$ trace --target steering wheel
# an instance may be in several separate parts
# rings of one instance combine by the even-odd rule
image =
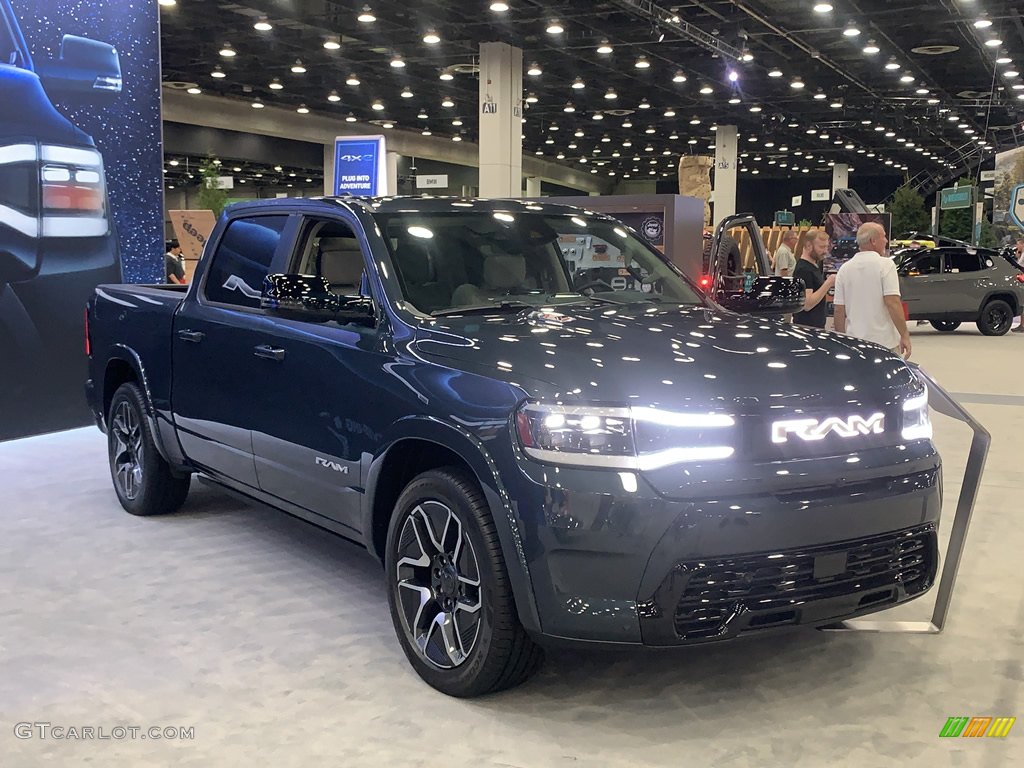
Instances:
[[[613,286],[601,279],[594,279],[586,282],[582,285],[575,286],[575,290],[581,293],[586,290],[598,287],[603,287],[612,292],[615,290]]]

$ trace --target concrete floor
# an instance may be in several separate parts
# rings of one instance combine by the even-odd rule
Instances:
[[[550,655],[540,674],[519,689],[481,700],[459,702],[431,691],[411,671],[394,638],[378,567],[363,550],[286,516],[247,507],[216,491],[198,487],[181,514],[161,519],[134,519],[120,510],[109,483],[101,434],[90,428],[0,445],[0,682],[0,766],[202,766],[408,765],[539,768],[550,766],[1003,766],[1024,763],[1024,722],[1005,739],[938,739],[948,715],[1024,716],[1024,608],[1022,492],[1024,486],[1024,337],[984,338],[970,328],[946,336],[915,328],[915,357],[962,399],[994,435],[985,486],[976,511],[947,631],[939,636],[859,635],[806,631],[675,653]],[[41,721],[67,726],[195,726],[192,741],[63,741],[14,738],[15,723]],[[962,469],[968,437],[961,426],[938,416],[937,437],[951,482]],[[900,618],[928,618],[931,598],[898,609]],[[946,530],[958,489],[947,492]]]

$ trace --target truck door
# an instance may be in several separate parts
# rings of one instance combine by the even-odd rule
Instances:
[[[360,531],[360,507],[363,488],[362,456],[373,454],[381,440],[380,432],[398,408],[379,382],[393,356],[384,352],[381,330],[368,324],[321,322],[277,316],[271,333],[254,342],[272,347],[276,357],[259,360],[261,399],[254,403],[253,447],[260,490]],[[336,218],[304,217],[298,243],[286,272],[324,277],[338,296],[370,296],[364,245],[358,234],[362,231],[356,222],[341,214]]]
[[[254,349],[264,343],[272,323],[260,307],[261,287],[275,260],[285,260],[288,252],[290,215],[264,214],[234,218],[209,252],[203,274],[175,318],[172,343],[172,408],[182,448],[186,456],[205,470],[252,487],[258,487],[252,451],[251,426],[253,404],[260,399],[261,360],[254,356]]]

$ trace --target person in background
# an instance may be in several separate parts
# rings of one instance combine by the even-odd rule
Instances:
[[[774,274],[777,276],[791,276],[796,265],[795,251],[799,237],[798,233],[794,230],[787,230],[783,234],[781,243],[774,256]]]
[[[796,324],[824,329],[826,324],[827,314],[826,296],[835,284],[835,275],[824,276],[823,265],[828,251],[829,241],[828,235],[823,229],[808,233],[801,256],[794,269],[793,276],[803,280],[805,287],[805,303],[802,311],[795,314],[792,321]]]
[[[185,262],[179,242],[175,239],[167,242],[167,250],[165,254],[165,262],[166,282],[173,284],[184,284],[186,281]]]
[[[857,231],[858,252],[838,270],[835,283],[835,330],[878,344],[909,359],[911,352],[911,342],[904,314],[896,266],[887,254],[887,236],[881,224],[869,222],[862,225]]]
[[[1024,268],[1024,234],[1016,236],[1014,256],[1018,265]],[[1013,332],[1018,333],[1024,333],[1024,311],[1022,311],[1020,318],[1020,322],[1016,328],[1012,329]]]

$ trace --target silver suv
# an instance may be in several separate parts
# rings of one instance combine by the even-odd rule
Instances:
[[[911,320],[927,320],[939,331],[948,332],[956,330],[963,322],[975,322],[982,335],[999,336],[1009,332],[1014,317],[1020,314],[1024,303],[1024,270],[995,251],[947,241],[936,248],[905,251],[896,257],[902,296]]]

